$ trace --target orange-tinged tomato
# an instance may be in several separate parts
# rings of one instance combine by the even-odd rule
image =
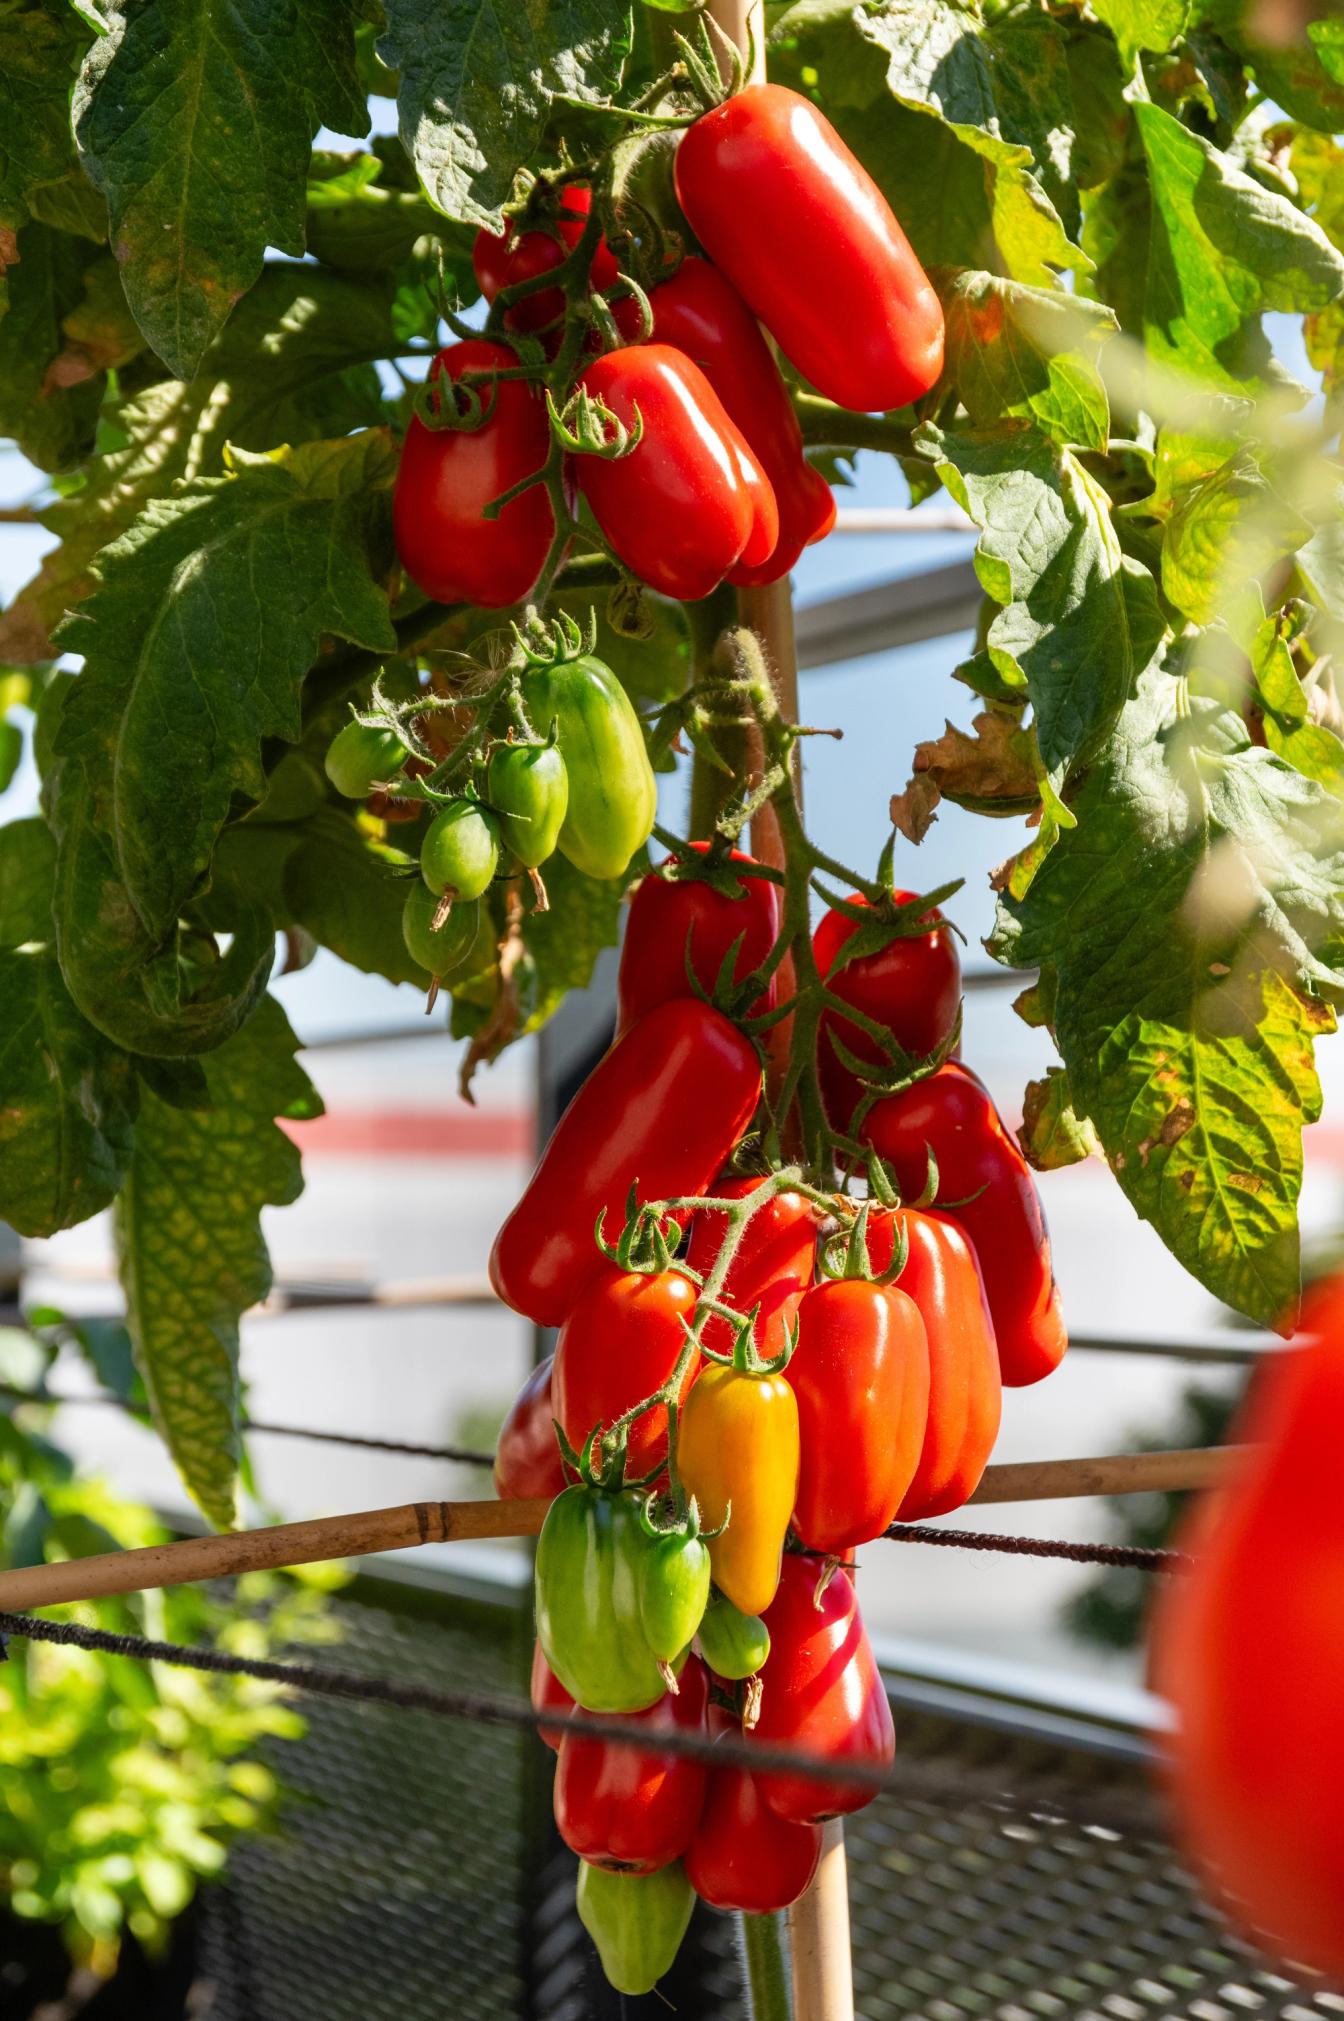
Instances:
[[[714,1529],[729,1515],[727,1527],[709,1541],[714,1582],[744,1615],[763,1614],[778,1586],[782,1549],[795,1501],[799,1466],[798,1408],[792,1389],[783,1375],[744,1371],[721,1363],[705,1367],[688,1397],[681,1416],[677,1459],[683,1485],[697,1500],[705,1529]]]

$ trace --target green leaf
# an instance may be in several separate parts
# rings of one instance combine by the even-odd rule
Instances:
[[[182,1110],[144,1093],[134,1150],[116,1213],[117,1248],[129,1330],[156,1422],[193,1498],[218,1528],[232,1524],[239,1449],[238,1323],[243,1312],[268,1294],[272,1274],[259,1219],[262,1207],[289,1204],[302,1189],[299,1153],[274,1120],[309,1118],[322,1112],[316,1093],[294,1058],[298,1045],[277,1002],[267,997],[246,1026],[204,1063],[212,1106],[203,1111]]]
[[[1183,696],[1184,684],[1164,671],[1148,671],[1077,796],[1078,827],[1060,838],[1023,899],[1003,898],[993,951],[1016,966],[1046,965],[1055,981],[1054,1027],[1078,1114],[1091,1119],[1124,1192],[1183,1264],[1216,1295],[1262,1324],[1290,1327],[1298,1286],[1297,1202],[1301,1178],[1301,1129],[1320,1112],[1310,1041],[1334,1024],[1330,1011],[1303,993],[1315,981],[1337,990],[1344,981],[1321,957],[1344,926],[1344,831],[1337,802],[1268,751],[1252,746],[1241,718],[1215,700]]]
[[[1003,607],[989,626],[984,649],[1008,679],[1024,682],[1033,707],[1037,742],[1048,781],[1058,794],[1074,765],[1095,750],[1158,648],[1164,629],[1155,586],[1148,572],[1121,552],[1103,489],[1074,455],[1018,424],[979,434],[943,434],[930,426],[921,431],[920,445],[933,459],[946,488],[982,530],[974,565],[985,591]]]
[[[1313,532],[1310,524],[1265,480],[1253,451],[1241,450],[1180,494],[1163,528],[1162,585],[1167,598],[1194,624],[1208,625],[1270,567],[1304,544]]]
[[[361,832],[350,815],[329,807],[303,827],[304,838],[285,864],[284,893],[290,919],[310,933],[317,942],[365,973],[379,974],[394,983],[409,982],[425,988],[429,979],[407,952],[402,932],[402,915],[410,876],[418,876],[416,859]]]
[[[52,939],[52,899],[56,860],[55,841],[45,821],[35,815],[0,827],[0,947],[9,948]]]
[[[59,182],[68,172],[72,155],[68,105],[73,63],[84,40],[70,17],[26,0],[8,0],[0,9],[0,225],[18,229],[30,215],[30,192],[38,185]]]
[[[131,1063],[80,1015],[66,988],[53,948],[0,951],[0,1216],[22,1235],[46,1237],[85,1220],[108,1205],[120,1186],[130,1152],[137,1091]]]
[[[1074,124],[1065,44],[1054,24],[1004,26],[1005,44],[1000,49],[974,10],[954,0],[882,0],[871,11],[854,11],[853,27],[886,58],[885,89],[898,104],[921,117],[915,126],[893,119],[890,103],[874,107],[855,149],[887,193],[925,259],[971,266],[996,266],[973,241],[976,220],[987,226],[1007,274],[1030,285],[1049,286],[1055,268],[1087,269],[1088,259],[1070,239],[1046,187],[1047,181],[1077,217],[1068,139]],[[955,145],[951,150],[929,131],[929,122],[939,122]],[[1035,62],[1039,90],[1030,90],[1030,65]],[[967,221],[958,227],[955,214],[964,205]]]
[[[1344,744],[1332,730],[1312,719],[1307,695],[1289,649],[1305,614],[1300,605],[1270,615],[1255,626],[1247,647],[1255,701],[1261,712],[1266,745],[1307,777],[1317,780],[1344,799]]]
[[[443,253],[445,286],[468,304],[480,294],[471,264],[475,231],[465,226],[454,228],[417,193],[383,187],[377,182],[383,166],[371,153],[351,156],[315,155],[307,192],[307,246],[310,253],[325,264],[342,271],[354,273],[392,272],[410,259],[420,241],[433,238],[435,250]]]
[[[376,423],[382,416],[381,392],[373,363],[394,348],[391,296],[385,284],[357,282],[310,267],[271,265],[238,308],[190,386],[171,380],[152,386],[119,409],[116,422],[124,442],[92,460],[82,490],[43,513],[43,523],[62,540],[0,618],[0,655],[25,663],[53,657],[51,634],[66,609],[93,593],[91,564],[98,551],[126,530],[147,502],[177,479],[220,473],[226,445],[263,451],[278,442],[301,443]]]
[[[0,435],[12,437],[26,457],[44,471],[62,470],[81,460],[92,449],[103,381],[96,375],[67,386],[54,368],[66,345],[61,322],[83,299],[85,271],[98,252],[88,243],[34,222],[21,230],[6,273],[9,307],[0,324]]]
[[[629,8],[609,0],[524,0],[502,7],[493,0],[386,0],[387,29],[379,44],[379,56],[401,76],[398,98],[401,138],[434,205],[452,219],[498,229],[518,171],[536,157],[555,92],[598,105],[610,99],[619,83],[632,38]]]
[[[1159,362],[1199,375],[1209,386],[1244,396],[1261,386],[1268,363],[1257,320],[1264,310],[1299,313],[1323,310],[1344,294],[1344,258],[1319,226],[1283,197],[1268,191],[1207,142],[1157,106],[1141,103],[1133,107],[1151,175],[1152,211],[1143,311],[1148,354]]]
[[[1033,289],[985,272],[960,272],[944,288],[948,377],[977,427],[1011,416],[1036,421],[1043,432],[1060,442],[1104,452],[1109,434],[1109,404],[1097,364],[1097,352],[1104,336],[1117,327],[1112,313],[1102,306],[1057,291]]]
[[[278,461],[252,460],[235,478],[198,480],[151,504],[125,535],[99,557],[99,591],[62,633],[62,641],[85,655],[85,667],[66,704],[56,746],[60,757],[80,760],[99,824],[113,841],[118,869],[131,902],[150,935],[164,936],[201,883],[235,795],[258,802],[267,790],[261,743],[269,737],[298,742],[300,687],[326,633],[375,649],[395,649],[384,588],[375,576],[387,568],[386,528],[365,482],[386,475],[387,439],[376,433],[333,444],[308,445]]]
[[[1093,12],[1110,27],[1127,62],[1132,64],[1140,50],[1163,52],[1172,47],[1184,35],[1190,11],[1190,0],[1093,0]]]
[[[1101,1144],[1092,1122],[1075,1114],[1068,1074],[1060,1067],[1050,1066],[1042,1079],[1029,1083],[1023,1097],[1023,1123],[1016,1133],[1027,1161],[1038,1171],[1059,1170],[1103,1153]]]
[[[348,0],[285,0],[280,20],[275,0],[236,0],[223,11],[210,0],[164,0],[149,8],[118,0],[107,8],[108,33],[92,45],[78,79],[72,109],[84,170],[106,196],[129,303],[147,340],[173,373],[189,379],[236,302],[259,275],[268,243],[293,256],[303,253],[305,186],[310,144],[319,124],[353,135],[367,131],[367,106],[354,73],[353,10]]]

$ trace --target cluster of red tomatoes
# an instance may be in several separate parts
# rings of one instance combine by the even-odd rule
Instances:
[[[687,226],[708,257],[688,256],[649,291],[650,329],[634,296],[617,290],[610,307],[623,344],[592,359],[577,376],[573,394],[634,441],[623,455],[576,453],[568,470],[613,552],[641,581],[676,600],[700,599],[721,583],[767,583],[786,575],[805,546],[830,531],[835,509],[829,486],[806,458],[790,395],[760,330],[763,325],[807,382],[842,408],[886,411],[918,398],[934,384],[943,366],[942,307],[884,197],[818,109],[784,87],[756,84],[691,124],[676,153],[676,190]],[[469,338],[440,352],[432,375],[490,384],[484,420],[470,429],[410,423],[397,480],[394,523],[403,566],[436,599],[498,609],[524,600],[536,584],[555,536],[555,515],[547,489],[534,484],[487,520],[483,509],[549,462],[551,424],[539,388],[526,378],[491,378],[517,367],[508,343]],[[486,298],[554,270],[579,243],[592,198],[585,186],[569,184],[535,228],[478,237],[474,265]],[[546,333],[565,312],[563,292],[544,288],[521,296],[504,320],[516,333]],[[619,281],[612,249],[598,238],[587,284],[602,295]]]
[[[725,863],[736,897],[704,878],[688,855],[677,881],[655,873],[636,890],[622,954],[617,1041],[572,1101],[491,1254],[492,1281],[512,1308],[560,1331],[557,1349],[520,1394],[501,1436],[495,1474],[500,1495],[552,1499],[538,1554],[535,1703],[627,1715],[650,1740],[636,1750],[565,1732],[559,1744],[555,1810],[562,1834],[587,1863],[638,1877],[682,1861],[688,1887],[718,1907],[761,1910],[786,1906],[806,1885],[818,1857],[821,1821],[869,1801],[871,1786],[703,1765],[657,1752],[659,1728],[742,1732],[846,1765],[885,1763],[894,1750],[890,1715],[845,1561],[894,1522],[954,1510],[977,1486],[999,1427],[1002,1383],[1033,1383],[1057,1364],[1066,1346],[1041,1210],[1029,1170],[978,1078],[954,1058],[905,1090],[877,1098],[834,1051],[832,1029],[858,1065],[883,1058],[872,1033],[828,1009],[818,1059],[829,1119],[877,1152],[903,1200],[924,1202],[936,1166],[934,1204],[856,1207],[796,1183],[724,1174],[757,1113],[761,1059],[742,1029],[691,988],[751,976],[778,940],[779,888],[739,853]],[[927,1056],[952,1036],[961,976],[951,931],[935,912],[878,951],[841,961],[859,920],[832,909],[815,931],[815,960],[836,996],[910,1052]],[[643,1201],[672,1202],[640,1263],[595,1244],[594,1225],[620,1226],[632,1187]],[[688,1354],[688,1329],[738,1203],[754,1196],[713,1312]],[[658,1391],[667,1399],[627,1424],[623,1461],[607,1476],[592,1461],[604,1432]],[[668,1404],[676,1403],[675,1476],[692,1518],[667,1515]],[[689,1225],[685,1266],[674,1260],[679,1226]],[[582,1467],[563,1464],[552,1420]]]

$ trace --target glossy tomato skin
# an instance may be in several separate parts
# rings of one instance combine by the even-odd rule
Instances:
[[[653,341],[672,345],[696,362],[757,456],[774,494],[779,522],[776,544],[765,558],[750,563],[745,556],[729,570],[729,580],[737,584],[768,583],[786,576],[805,546],[823,538],[834,525],[836,506],[829,484],[804,456],[802,436],[789,394],[754,315],[728,280],[708,261],[688,255],[671,278],[658,284],[650,293]],[[639,318],[632,302],[617,305],[617,321],[633,337]]]
[[[715,1908],[750,1913],[772,1913],[790,1907],[812,1882],[820,1856],[822,1836],[819,1825],[796,1825],[778,1816],[762,1800],[756,1777],[741,1768],[726,1765],[713,1767],[703,1815],[685,1858],[686,1873],[697,1895]],[[740,1738],[738,1726],[715,1708],[711,1708],[711,1727]]]
[[[680,143],[675,166],[677,197],[701,245],[759,316],[791,362],[827,398],[856,411],[888,410],[918,399],[933,386],[943,367],[944,329],[941,305],[885,198],[822,113],[806,99],[782,86],[757,83],[697,119]]]
[[[547,1663],[579,1705],[598,1713],[633,1713],[653,1705],[664,1695],[665,1679],[644,1637],[640,1620],[640,1572],[649,1543],[641,1519],[642,1500],[635,1491],[611,1492],[580,1483],[569,1488],[551,1504],[540,1532],[534,1564],[534,1593],[537,1636]]]
[[[787,1370],[798,1403],[801,1455],[794,1527],[802,1543],[814,1551],[841,1556],[879,1536],[895,1518],[919,1464],[928,1416],[930,1375],[929,1345],[920,1309],[902,1289],[854,1279],[823,1282],[806,1293],[798,1312],[798,1345]]]
[[[1340,1428],[1344,1423],[1344,1283],[1335,1276],[1308,1291],[1292,1347],[1263,1363],[1229,1441],[1242,1455],[1224,1483],[1197,1502],[1176,1542],[1191,1558],[1190,1570],[1158,1583],[1152,1645],[1152,1684],[1176,1709],[1176,1733],[1164,1741],[1180,1839],[1238,1924],[1275,1948],[1334,1978],[1344,1974],[1344,1719],[1344,1609],[1340,1604],[1344,1511],[1338,1488]]]
[[[494,1470],[495,1490],[500,1499],[552,1499],[568,1485],[552,1421],[555,1415],[552,1388],[555,1356],[547,1355],[533,1370],[511,1407],[498,1438]]]
[[[565,808],[556,843],[561,853],[585,874],[602,880],[623,876],[634,853],[649,839],[656,813],[657,787],[637,712],[613,670],[594,656],[585,654],[531,671],[524,679],[524,701],[535,725],[547,734],[554,723],[564,761],[567,786]]]
[[[741,877],[735,880],[740,897],[727,898],[703,881],[671,882],[655,874],[642,879],[630,904],[617,980],[617,1029],[620,1034],[657,1004],[694,994],[687,972],[687,961],[706,994],[713,991],[721,966],[739,936],[743,942],[732,971],[734,981],[740,981],[764,960],[778,936],[781,913],[779,887],[760,877]],[[774,978],[751,1007],[751,1016],[760,1015],[774,1007],[776,994]],[[734,849],[729,860],[734,863],[752,864],[752,857]],[[696,842],[690,846],[702,855],[708,845]]]
[[[498,380],[489,417],[475,431],[431,430],[417,416],[411,420],[402,449],[393,498],[394,530],[398,554],[407,574],[428,596],[445,603],[466,602],[481,608],[504,608],[525,599],[538,581],[555,531],[554,516],[544,485],[535,486],[506,505],[493,522],[483,518],[484,506],[545,463],[549,449],[549,424],[545,407],[532,387],[520,380]],[[466,373],[513,367],[516,361],[507,346],[472,338],[446,347],[436,357],[430,374],[458,379]],[[482,386],[481,398],[490,400],[490,390]]]
[[[591,191],[583,184],[568,184],[560,193],[560,207],[553,221],[555,233],[541,226],[518,233],[512,223],[501,233],[479,230],[473,248],[473,268],[483,295],[489,303],[507,287],[554,269],[578,243],[591,208]],[[563,314],[565,303],[562,288],[541,290],[522,299],[505,315],[506,326],[519,331],[537,331]],[[617,277],[618,265],[604,239],[599,238],[590,273],[591,286],[600,292],[610,287]]]
[[[679,600],[696,600],[712,592],[746,548],[757,519],[756,504],[741,475],[749,449],[699,368],[670,345],[649,344],[610,351],[586,368],[578,382],[631,428],[639,411],[644,436],[631,452],[614,460],[586,454],[575,459],[577,483],[614,551],[637,577],[654,589]]]
[[[1000,1429],[1002,1388],[994,1329],[974,1248],[955,1220],[940,1212],[910,1209],[875,1216],[869,1221],[868,1248],[870,1264],[880,1275],[891,1263],[897,1226],[904,1227],[908,1257],[898,1287],[913,1299],[924,1321],[929,1347],[930,1385],[926,1430],[916,1472],[896,1513],[901,1521],[921,1520],[962,1507],[978,1485]]]
[[[553,1399],[555,1417],[578,1452],[597,1424],[604,1428],[670,1378],[687,1340],[685,1328],[693,1316],[698,1288],[677,1269],[652,1273],[624,1272],[603,1260],[579,1293],[561,1329],[555,1355]],[[667,1460],[667,1411],[661,1406],[638,1417],[630,1427],[627,1455],[627,1478],[639,1478]],[[694,1378],[700,1357],[694,1354],[681,1393],[683,1399]]]
[[[752,1737],[763,1743],[796,1748],[840,1764],[855,1762],[882,1769],[894,1759],[894,1733],[888,1701],[848,1575],[838,1569],[827,1583],[818,1607],[815,1596],[821,1564],[818,1558],[788,1554],[777,1594],[765,1617],[771,1640],[770,1654],[763,1668],[760,1715]],[[877,1792],[869,1785],[823,1782],[803,1776],[762,1772],[755,1777],[765,1802],[779,1815],[801,1825],[864,1808]]]
[[[813,935],[813,950],[819,971],[834,994],[889,1030],[904,1050],[923,1057],[942,1044],[954,1026],[961,998],[961,969],[955,938],[936,909],[927,916],[935,923],[928,933],[896,940],[875,954],[858,957],[831,976],[831,962],[859,928],[842,913],[828,908]],[[868,1034],[836,1012],[826,1011],[820,1020],[817,1057],[824,1098],[833,1123],[844,1130],[865,1090],[857,1077],[841,1063],[829,1039],[832,1031],[855,1057],[881,1065],[882,1050]],[[896,889],[892,895],[897,904],[908,902],[915,894]],[[869,903],[859,894],[850,894],[851,902],[862,907]]]
[[[777,1589],[783,1545],[796,1493],[799,1462],[798,1410],[794,1394],[783,1375],[744,1371],[714,1362],[703,1369],[682,1410],[679,1427],[678,1466],[684,1488],[697,1499],[703,1527],[714,1530],[731,1518],[709,1542],[714,1582],[744,1615],[762,1615]]]
[[[751,1217],[730,1267],[723,1294],[725,1301],[743,1313],[760,1305],[756,1344],[767,1359],[781,1352],[801,1300],[814,1278],[817,1223],[814,1206],[798,1193],[779,1193]],[[705,1275],[712,1268],[724,1235],[723,1216],[703,1212],[694,1218],[686,1257],[691,1266]],[[709,1317],[702,1337],[710,1347],[726,1353],[733,1345],[732,1327],[718,1315]],[[742,1198],[758,1188],[758,1179],[735,1176],[716,1180],[710,1190],[715,1197]]]
[[[541,1325],[562,1325],[584,1284],[604,1261],[593,1237],[599,1212],[605,1211],[608,1239],[614,1239],[624,1221],[627,1194],[634,1183],[646,1199],[702,1193],[730,1155],[754,1114],[762,1083],[759,1057],[750,1042],[720,1013],[692,999],[657,1006],[625,1034],[604,1057],[566,1110],[523,1193],[496,1238],[489,1263],[492,1284],[505,1303]]]
[[[709,1680],[702,1661],[691,1655],[680,1672],[677,1695],[667,1694],[648,1710],[627,1715],[624,1723],[649,1738],[649,1747],[632,1747],[566,1732],[560,1740],[554,1788],[554,1811],[557,1828],[568,1847],[593,1864],[627,1872],[650,1873],[683,1856],[703,1812],[710,1771],[704,1762],[656,1751],[659,1732],[705,1735]]]
[[[535,1641],[530,1680],[530,1702],[537,1713],[550,1711],[567,1714],[575,1710],[575,1701],[550,1668],[539,1641]],[[564,1737],[564,1729],[542,1725],[537,1728],[538,1736],[544,1744],[554,1752],[558,1750]]]
[[[936,1160],[940,1182],[937,1203],[969,1236],[980,1265],[997,1342],[1002,1380],[1008,1386],[1024,1386],[1044,1378],[1058,1365],[1068,1345],[1054,1277],[1044,1213],[1031,1172],[980,1080],[959,1062],[949,1062],[912,1087],[874,1103],[859,1136],[893,1166],[902,1195],[916,1199],[924,1188],[929,1149]]]

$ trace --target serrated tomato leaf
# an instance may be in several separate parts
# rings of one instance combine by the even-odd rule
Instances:
[[[247,1025],[205,1062],[209,1109],[173,1107],[146,1089],[115,1222],[119,1269],[136,1360],[150,1399],[154,1419],[194,1499],[217,1528],[233,1523],[239,1451],[238,1327],[241,1315],[271,1288],[271,1268],[259,1218],[263,1207],[294,1201],[303,1187],[298,1150],[278,1126],[276,1118],[304,1119],[321,1113],[321,1102],[296,1060],[297,1042],[277,1002],[267,997]]]
[[[92,44],[78,79],[72,109],[84,169],[106,197],[128,300],[146,339],[173,373],[189,379],[239,298],[258,277],[267,244],[293,255],[302,254],[309,149],[319,124],[355,135],[368,130],[367,103],[357,84],[354,57],[355,8],[345,0],[236,0],[224,9],[207,0],[161,0],[153,8],[109,0],[105,34]]]

